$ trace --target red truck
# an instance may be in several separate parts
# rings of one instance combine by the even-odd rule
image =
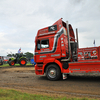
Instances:
[[[36,75],[42,75],[45,73],[48,79],[51,80],[57,80],[61,78],[63,75],[63,79],[65,79],[66,78],[68,74],[73,73],[100,73],[100,46],[98,47],[97,47],[79,48],[78,37],[78,33],[76,28],[76,38],[72,27],[70,23],[69,25],[68,22],[61,21],[63,20],[61,19],[60,19],[57,21],[51,26],[38,30],[37,35],[35,39],[35,52],[34,59],[36,63],[35,67],[35,71]]]

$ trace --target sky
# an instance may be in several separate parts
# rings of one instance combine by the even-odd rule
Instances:
[[[35,39],[38,30],[45,27],[50,26],[54,23],[61,18],[63,18],[63,21],[68,21],[72,26],[74,30],[74,33],[76,30],[74,29],[78,28],[79,46],[80,48],[87,47],[92,47],[94,46],[93,42],[95,39],[96,46],[99,46],[100,44],[100,0],[0,0],[0,56],[5,56],[10,53],[17,53],[20,48],[23,53],[28,52],[34,53],[35,43]]]

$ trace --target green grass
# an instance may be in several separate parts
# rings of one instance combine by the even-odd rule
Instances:
[[[24,93],[14,90],[0,89],[0,100],[97,100],[95,99],[82,98],[82,99],[77,98],[73,98],[61,97],[53,97],[40,95],[36,95],[25,93]]]
[[[4,65],[0,65],[0,67],[5,67],[10,65],[8,64],[2,64]],[[20,66],[20,64],[16,64],[13,66]],[[29,63],[28,63],[25,65],[33,65]]]

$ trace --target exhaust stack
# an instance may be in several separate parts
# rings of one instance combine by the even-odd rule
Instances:
[[[79,44],[78,37],[78,29],[76,27],[76,36],[77,44],[77,48],[79,48]]]
[[[70,42],[69,29],[68,21],[66,21],[66,25],[68,38],[68,49],[69,55],[68,59],[63,59],[60,61],[70,61],[71,55]]]

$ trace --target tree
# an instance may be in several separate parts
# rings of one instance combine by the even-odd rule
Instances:
[[[34,56],[33,53],[27,52],[23,54],[25,55],[24,56],[30,61],[30,59]]]

